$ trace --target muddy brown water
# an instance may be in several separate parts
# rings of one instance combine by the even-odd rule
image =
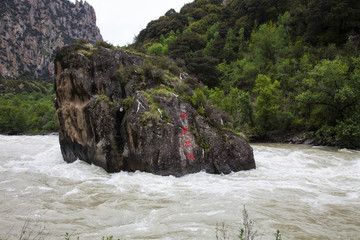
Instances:
[[[65,233],[70,233],[74,239],[100,239],[104,236],[113,236],[118,239],[216,239],[215,231],[217,223],[225,222],[231,240],[236,238],[242,216],[241,212],[245,204],[251,220],[255,223],[254,228],[259,232],[259,239],[275,239],[274,234],[279,228],[283,239],[360,239],[360,152],[351,150],[299,145],[271,144],[252,144],[258,169],[224,175],[211,175],[202,172],[179,178],[158,176],[142,172],[109,174],[100,168],[80,161],[70,164],[65,163],[62,159],[57,136],[0,136],[0,238],[19,239],[21,229],[27,219],[30,219],[29,227],[35,232],[44,227],[44,239],[64,239]]]

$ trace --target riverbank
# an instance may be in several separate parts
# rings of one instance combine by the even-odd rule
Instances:
[[[301,144],[313,146],[323,146],[340,148],[345,148],[355,150],[360,150],[360,149],[355,147],[349,146],[345,144],[337,142],[334,140],[328,140],[323,137],[319,136],[314,132],[295,131],[283,133],[283,132],[274,131],[272,132],[268,132],[264,137],[260,138],[254,138],[250,140],[250,143],[272,143],[295,144]]]

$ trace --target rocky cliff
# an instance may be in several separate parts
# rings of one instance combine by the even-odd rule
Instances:
[[[54,70],[52,62],[54,56],[55,50],[78,39],[87,39],[93,42],[97,40],[102,40],[99,30],[96,25],[96,17],[94,9],[88,3],[78,2],[74,4],[66,0],[4,0],[0,5],[0,76],[12,78],[30,74],[35,76],[53,74]]]
[[[201,96],[201,91],[191,90],[202,85],[194,78],[187,76],[170,60],[142,56],[121,50],[98,46],[74,44],[63,48],[57,54],[55,60],[55,76],[54,85],[57,97],[56,104],[61,150],[65,161],[72,162],[78,159],[100,166],[109,172],[140,170],[156,174],[181,176],[190,173],[205,171],[209,173],[227,173],[255,168],[255,164],[252,149],[246,140],[231,130],[224,127],[228,124],[227,119]]]

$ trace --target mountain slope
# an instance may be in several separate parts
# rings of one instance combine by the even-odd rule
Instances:
[[[157,20],[151,21],[137,37],[134,47],[139,50],[159,56],[169,56],[184,65],[187,72],[194,75],[207,86],[202,89],[208,101],[227,112],[234,119],[234,127],[239,131],[245,132],[251,139],[277,141],[334,145],[351,148],[360,148],[360,60],[359,54],[360,34],[360,1],[354,0],[339,1],[335,0],[231,0],[227,1],[217,0],[196,0],[182,7],[179,13],[171,10]]]
[[[0,7],[0,76],[10,78],[14,78],[26,75],[30,75],[36,78],[42,75],[51,75],[54,71],[53,63],[51,64],[56,49],[65,45],[73,42],[78,39],[86,39],[92,42],[103,39],[96,24],[96,17],[94,9],[88,3],[78,2],[74,4],[66,0],[4,0]]]

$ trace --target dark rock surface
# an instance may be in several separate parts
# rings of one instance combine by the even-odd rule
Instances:
[[[78,159],[100,166],[109,172],[128,171],[134,171],[139,170],[161,175],[169,175],[180,176],[201,171],[205,171],[209,173],[227,173],[256,168],[252,149],[245,139],[226,129],[219,124],[213,124],[216,119],[199,113],[189,99],[175,91],[181,87],[187,91],[191,90],[186,82],[165,69],[147,67],[145,57],[119,50],[113,50],[101,47],[94,49],[88,46],[70,45],[60,50],[57,54],[55,60],[55,82],[57,115],[60,128],[59,137],[62,153],[65,161],[72,162]],[[119,71],[126,69],[125,73],[119,78]]]

